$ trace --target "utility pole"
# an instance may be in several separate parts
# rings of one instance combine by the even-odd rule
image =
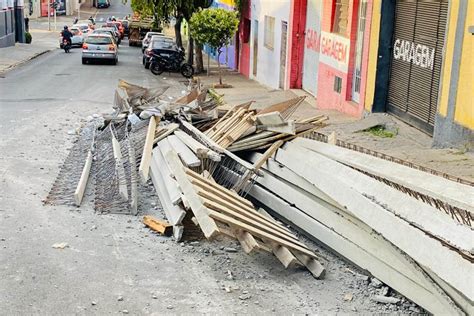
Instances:
[[[57,29],[57,21],[56,17],[57,17],[56,13],[57,9],[56,11],[56,5],[54,8],[54,31],[58,30]]]
[[[81,0],[78,0],[78,20],[81,20],[81,12],[80,14],[81,6]]]
[[[51,14],[51,4],[52,4],[50,0],[48,2],[48,13],[47,11],[48,17],[48,31],[51,31],[50,12]]]

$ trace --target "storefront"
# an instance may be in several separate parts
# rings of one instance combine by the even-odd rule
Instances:
[[[434,126],[439,94],[442,65],[448,10],[448,1],[408,1],[398,0],[395,5],[394,25],[387,100],[387,110],[404,120],[432,134]]]
[[[321,17],[323,0],[308,0],[307,5],[306,17],[305,34],[304,53],[302,77],[302,88],[315,96],[317,95],[319,62],[320,47],[321,31]]]

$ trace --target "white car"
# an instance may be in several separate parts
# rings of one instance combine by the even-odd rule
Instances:
[[[80,28],[73,26],[69,28],[69,30],[73,35],[73,37],[71,39],[71,46],[74,47],[81,47],[84,41],[85,36],[84,35],[84,34]],[[59,40],[60,48],[63,48],[63,42],[62,35]]]
[[[145,36],[142,41],[142,52],[146,51],[145,50],[149,45],[152,36],[166,36],[162,33],[158,32],[147,32]]]

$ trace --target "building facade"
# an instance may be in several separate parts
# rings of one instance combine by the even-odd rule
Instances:
[[[15,42],[25,42],[25,36],[24,32],[25,28],[24,24],[23,11],[23,0],[0,0],[0,48],[5,47],[11,46],[15,45]]]
[[[404,0],[381,1],[377,0],[374,5],[374,15],[370,37],[369,67],[366,100],[366,111],[371,112],[390,112],[401,119],[433,136],[433,145],[438,146],[465,146],[472,149],[474,145],[473,131],[474,127],[474,87],[471,80],[474,71],[473,62],[473,50],[474,30],[470,32],[469,27],[474,25],[474,3],[469,0],[408,1]]]

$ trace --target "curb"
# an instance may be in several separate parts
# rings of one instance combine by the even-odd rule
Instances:
[[[1,71],[0,72],[0,77],[4,77],[7,73],[20,66],[38,57],[48,53],[52,51],[52,49],[47,49],[47,50],[40,52],[27,59],[20,61],[12,65]]]

